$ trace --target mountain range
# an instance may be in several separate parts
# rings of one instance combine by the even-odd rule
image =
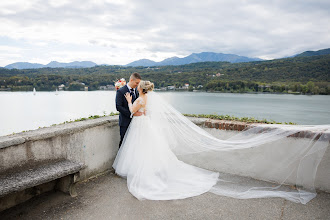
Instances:
[[[134,67],[139,66],[156,66],[177,65],[181,65],[200,62],[207,62],[211,61],[218,62],[223,61],[233,63],[245,62],[260,61],[264,60],[257,58],[251,58],[243,56],[232,54],[228,54],[209,52],[203,52],[201,53],[192,53],[191,55],[181,58],[177,57],[173,57],[162,60],[164,61],[157,62],[147,59],[141,59],[130,63],[124,66],[130,66]],[[36,63],[20,62],[13,63],[6,66],[3,68],[12,69],[22,69],[45,68],[47,67],[52,68],[87,68],[97,66],[97,64],[93,62],[89,61],[76,61],[68,63],[61,63],[56,61],[52,61],[46,65]],[[292,57],[302,57],[320,55],[325,55],[330,54],[330,48],[316,51],[306,51],[302,53],[291,56]],[[102,65],[107,65],[106,63]]]
[[[144,59],[135,61],[126,65],[127,66],[156,66],[177,65],[181,65],[200,62],[213,61],[217,62],[224,61],[230,62],[232,63],[245,62],[258,61],[262,61],[262,59],[256,58],[251,58],[237,55],[233,54],[228,54],[209,52],[204,52],[200,53],[194,53],[188,56],[182,58],[176,57],[171,57],[159,62],[151,61],[153,60]]]
[[[46,65],[36,63],[22,62],[18,62],[10,64],[4,67],[4,68],[11,69],[25,69],[44,68],[48,68],[46,67],[53,68],[87,68],[96,66],[97,64],[93,62],[89,61],[76,61],[68,63],[61,63],[56,61],[52,61]]]

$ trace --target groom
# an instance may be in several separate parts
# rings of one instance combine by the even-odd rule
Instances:
[[[133,73],[130,77],[129,81],[126,85],[121,88],[117,90],[116,97],[116,108],[119,112],[119,118],[120,134],[120,138],[119,149],[121,145],[127,129],[130,123],[132,118],[131,113],[128,106],[128,103],[124,95],[128,92],[131,94],[132,98],[132,104],[139,96],[139,94],[137,90],[137,86],[138,86],[141,80],[141,76],[137,73]],[[137,112],[132,116],[141,116],[142,114],[141,112]]]

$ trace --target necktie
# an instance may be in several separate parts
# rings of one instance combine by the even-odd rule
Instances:
[[[132,96],[132,99],[135,100],[136,98],[134,91],[133,87],[132,89],[131,87],[130,92]]]

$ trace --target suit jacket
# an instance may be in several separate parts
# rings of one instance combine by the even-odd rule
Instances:
[[[117,90],[116,97],[116,108],[118,112],[119,110],[119,126],[127,126],[130,124],[131,120],[130,116],[131,114],[130,109],[129,111],[128,103],[124,95],[125,94],[128,92],[130,92],[127,86],[128,85],[126,85],[121,88]],[[132,97],[132,103],[139,97],[139,93],[138,93],[137,89],[135,89],[136,95],[136,99],[133,98],[135,97]]]

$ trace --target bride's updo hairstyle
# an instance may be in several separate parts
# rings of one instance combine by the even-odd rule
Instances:
[[[142,81],[141,79],[139,86],[140,84],[140,88],[141,88],[143,93],[145,94],[149,91],[152,91],[154,88],[154,83],[153,83],[149,81]]]

